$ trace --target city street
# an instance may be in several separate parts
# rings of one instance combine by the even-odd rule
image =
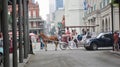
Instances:
[[[58,49],[58,51],[54,51],[54,45],[50,44],[48,46],[48,51],[40,50],[39,48],[39,44],[37,44],[35,48],[34,46],[34,49],[35,55],[32,55],[30,58],[28,62],[25,66],[26,67],[119,67],[120,65],[120,56],[115,54],[113,54],[109,52],[111,50],[107,49],[100,49],[96,51],[86,51],[83,47],[77,48],[79,49],[75,49],[69,50],[71,49],[63,50]]]

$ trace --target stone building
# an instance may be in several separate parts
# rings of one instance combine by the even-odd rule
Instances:
[[[106,32],[111,32],[112,30],[112,17],[111,14],[112,14],[111,10],[112,12],[111,8],[111,4],[112,0],[85,0],[84,5],[86,9],[83,11],[85,11],[84,14],[84,18],[83,16],[84,22],[84,23],[86,26],[88,25],[92,25],[96,26],[93,28],[89,28],[91,32],[97,32],[95,33]],[[119,30],[120,28],[119,20],[119,16],[118,7],[115,5],[114,4],[113,11],[113,29],[114,27],[113,31]]]

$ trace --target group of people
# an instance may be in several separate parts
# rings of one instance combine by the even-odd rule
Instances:
[[[75,29],[72,29],[70,33],[70,31],[68,27],[67,27],[64,35],[67,35],[68,36],[67,41],[67,43],[73,41],[78,49],[78,41],[79,43],[82,39],[82,36],[85,35],[86,35],[86,38],[91,38],[92,35],[91,34],[89,30],[89,29],[84,30],[83,28],[82,30],[82,34],[78,34]],[[62,35],[60,32],[61,32],[59,28],[58,35],[59,35],[59,39],[61,39]]]
[[[67,26],[65,34],[63,34],[67,36],[68,37],[64,40],[67,40],[65,42],[74,44],[74,47],[75,45],[78,49],[78,44],[77,33],[75,29],[73,31],[72,29],[70,33],[70,31],[68,27]]]

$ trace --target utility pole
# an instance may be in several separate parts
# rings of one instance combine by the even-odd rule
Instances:
[[[26,24],[27,26],[26,19],[27,19],[26,16],[26,0],[23,0],[23,34],[24,46],[24,58],[27,58],[28,56],[28,52],[27,51],[28,49],[27,44],[28,46],[27,41],[27,29]]]
[[[19,62],[22,63],[23,61],[23,48],[22,44],[23,46],[22,41],[22,0],[17,1],[19,2],[18,5],[18,12],[19,16],[18,20],[19,26]]]
[[[3,67],[10,67],[10,63],[8,62],[10,62],[9,55],[9,43],[10,45],[9,41],[8,28],[8,0],[2,0],[2,9],[3,7],[2,14],[2,19],[1,17],[2,21],[1,23],[3,35],[3,45],[4,43],[3,48],[4,49],[3,51],[4,55],[3,53],[4,58],[3,56],[4,60],[3,58],[4,61],[3,62]]]

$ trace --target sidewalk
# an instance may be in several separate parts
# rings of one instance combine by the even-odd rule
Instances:
[[[120,56],[120,51],[114,51],[112,50],[108,52],[111,52],[109,53],[115,54]]]
[[[27,59],[25,59],[24,58],[23,63],[19,63],[18,61],[18,67],[24,67],[24,66],[28,61],[31,55],[32,54],[29,54]]]
[[[18,60],[18,67],[24,67],[24,66],[28,61],[31,55],[32,54],[29,54],[27,59],[25,59],[24,58],[23,63],[19,63],[19,57]],[[13,58],[12,60],[12,54],[10,54],[10,67],[13,67],[13,61],[12,63]],[[0,67],[3,67],[3,65],[2,63]]]

